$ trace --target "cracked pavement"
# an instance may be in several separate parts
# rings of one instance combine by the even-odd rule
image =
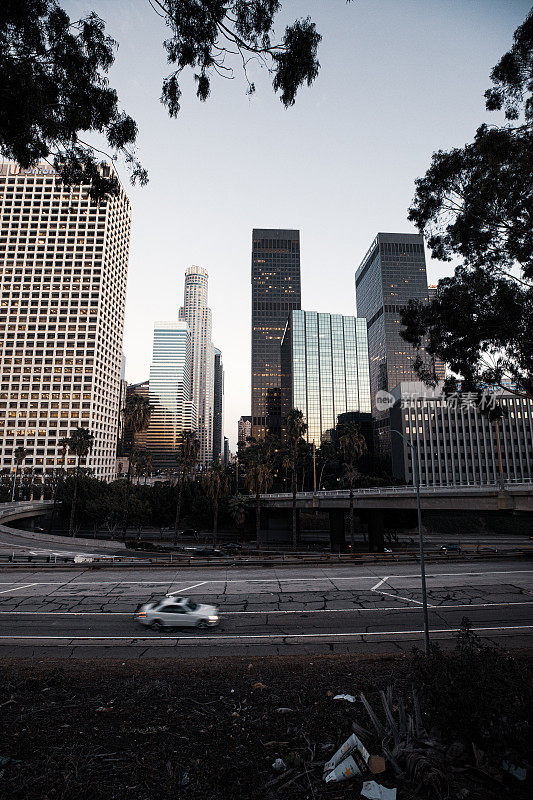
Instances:
[[[197,569],[88,569],[81,567],[57,570],[33,569],[0,572],[0,655],[61,656],[100,656],[126,658],[182,653],[187,656],[292,652],[388,652],[422,643],[422,614],[420,576],[414,565],[388,565],[389,574],[378,574],[384,567],[369,565],[333,567]],[[429,618],[432,639],[450,641],[463,616],[468,616],[475,628],[483,635],[512,647],[533,645],[533,571],[526,560],[484,563],[430,565],[427,571]],[[221,626],[207,632],[190,629],[165,629],[160,633],[137,625],[132,618],[137,605],[164,596],[167,591],[220,606]]]

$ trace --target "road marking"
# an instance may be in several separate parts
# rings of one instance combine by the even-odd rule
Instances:
[[[210,642],[221,640],[282,639],[309,639],[338,638],[363,637],[420,635],[425,632],[419,628],[415,630],[399,630],[368,632],[366,631],[346,633],[304,634],[291,634],[287,633],[273,634],[253,634],[237,635],[233,634],[223,635],[174,636],[78,636],[0,635],[0,641],[6,640],[47,641],[128,641],[133,644],[140,642],[153,641],[173,641],[177,644],[182,641],[197,641],[206,640]],[[533,630],[533,624],[525,626],[492,626],[471,628],[475,632]],[[448,628],[444,629],[430,629],[429,634],[453,634],[459,632],[461,628]]]
[[[266,610],[246,611],[221,611],[222,616],[262,615],[315,614],[358,613],[367,612],[372,613],[421,611],[418,607],[393,606],[395,607],[374,607],[327,609]],[[55,616],[119,616],[132,617],[135,612],[93,611],[80,612],[68,611],[0,611],[0,615]],[[428,607],[437,611],[451,609],[469,609],[533,605],[533,601],[518,601],[514,602],[479,603],[432,605]]]
[[[12,591],[17,591],[21,589],[28,588],[35,585],[37,585],[33,583],[29,584],[20,586],[15,586],[11,589],[8,589],[0,591],[0,594],[8,593]]]
[[[167,596],[171,596],[179,594],[204,585],[210,581],[203,581],[180,589],[173,592],[169,592],[168,591]]]
[[[376,593],[396,599],[418,604],[419,605],[423,605],[423,602],[415,599],[409,598],[399,595],[379,590],[376,590]],[[434,607],[430,604],[428,604],[428,607]]]
[[[208,579],[202,583],[206,584],[273,583],[277,584],[284,583],[313,583],[320,582],[337,583],[341,581],[366,581],[375,580],[376,575],[326,576],[318,577],[298,578],[280,575],[279,577],[269,579],[265,578],[257,579],[247,578],[229,579]],[[133,580],[79,581],[74,578],[69,581],[40,581],[33,584],[40,586],[61,586],[69,582],[71,586],[94,585],[161,585],[168,585],[168,580],[155,580],[147,581]],[[511,575],[522,574],[532,574],[533,570],[520,569],[516,570],[473,572],[474,571],[445,573],[426,573],[426,578],[434,578],[472,576]],[[397,574],[388,576],[388,580],[395,579],[404,579],[408,578],[419,579],[421,574]],[[8,585],[13,582],[0,582],[0,584]],[[84,572],[86,568],[79,567]],[[27,571],[32,572],[30,566]]]
[[[378,589],[381,585],[387,581],[388,581],[388,577],[385,577],[377,583],[376,582],[375,586],[371,587],[371,591],[374,591]]]

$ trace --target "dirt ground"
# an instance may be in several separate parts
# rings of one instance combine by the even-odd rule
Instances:
[[[364,694],[377,704],[378,691],[392,685],[394,696],[407,695],[413,686],[409,654],[386,657],[306,656],[145,661],[141,662],[7,659],[0,662],[0,756],[12,760],[0,765],[0,797],[30,800],[112,800],[167,800],[211,800],[301,798],[337,800],[360,797],[361,780],[326,785],[321,777],[323,764],[353,731],[352,722],[368,727],[370,722],[360,701],[353,703],[332,699],[336,693]],[[483,774],[471,772],[463,799],[511,797],[516,800],[530,796],[531,787],[508,776],[494,788]],[[390,769],[376,779],[385,786],[399,785]],[[410,789],[398,791],[398,799],[432,795]],[[271,765],[280,757],[287,767],[279,773]],[[378,741],[365,741],[371,752],[381,752]]]

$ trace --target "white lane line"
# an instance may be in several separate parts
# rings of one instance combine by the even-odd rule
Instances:
[[[173,592],[169,592],[168,591],[167,596],[171,596],[181,594],[192,589],[202,586],[210,582],[208,581],[203,581],[180,589]]]
[[[14,586],[13,588],[0,591],[0,594],[9,593],[13,591],[17,591],[22,589],[37,585],[33,583],[30,584],[18,586]]]
[[[0,641],[8,640],[45,641],[127,641],[133,644],[140,642],[165,640],[178,642],[187,641],[197,641],[206,640],[212,642],[218,640],[263,640],[310,639],[339,638],[389,636],[403,636],[417,634],[423,634],[424,630],[398,630],[370,632],[364,631],[347,633],[303,634],[290,634],[286,633],[274,634],[253,634],[237,635],[233,634],[223,635],[175,636],[78,636],[0,635]],[[493,626],[472,628],[474,632],[531,630],[533,625],[524,626]],[[459,628],[448,628],[444,629],[430,629],[429,634],[453,634],[459,632]]]
[[[365,575],[355,576],[344,576],[297,578],[281,576],[277,578],[268,579],[264,578],[258,579],[245,578],[233,579],[209,579],[203,583],[223,584],[274,583],[278,585],[282,583],[329,583],[343,581],[368,581],[375,580],[376,575]],[[436,573],[426,573],[426,578],[460,577],[469,576],[513,575],[520,574],[532,574],[533,570],[518,569],[520,570],[500,571]],[[106,585],[110,584],[123,585],[168,585],[168,580],[152,581],[129,580],[85,581],[78,581],[74,579],[69,582],[71,586],[90,585]],[[409,578],[420,579],[420,574],[397,574],[388,576],[388,580],[393,579],[404,579]],[[62,585],[68,582],[38,581],[35,585],[43,586]],[[12,582],[0,582],[7,585]]]
[[[376,586],[371,587],[371,591],[376,591],[383,583],[387,582],[389,578],[387,577],[382,578],[379,582],[374,585]]]
[[[404,606],[384,607],[374,607],[329,609],[306,609],[285,610],[227,611],[221,610],[222,616],[265,615],[280,615],[317,614],[358,613],[409,612],[413,611],[417,612],[421,610],[417,607]],[[132,617],[135,612],[90,611],[82,612],[60,611],[0,611],[0,615],[55,616],[119,616]],[[436,611],[450,609],[469,609],[517,606],[528,606],[533,605],[533,601],[510,602],[453,604],[446,604],[438,606],[428,606]]]
[[[376,590],[376,593],[382,595],[407,602],[414,603],[418,605],[423,605],[422,601],[420,601],[410,598],[405,597],[400,595],[394,594],[380,590]],[[428,608],[434,607],[428,603]]]

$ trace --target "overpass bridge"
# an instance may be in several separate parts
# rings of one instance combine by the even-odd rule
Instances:
[[[464,485],[420,488],[422,510],[486,511],[510,510],[520,512],[533,512],[533,483],[517,483],[507,482],[503,490],[496,485]],[[354,507],[358,510],[416,510],[416,489],[412,486],[394,486],[392,487],[374,487],[354,490]],[[296,508],[303,510],[319,509],[326,511],[349,508],[349,489],[297,493]],[[292,507],[292,493],[261,494],[261,504],[264,509],[287,510]]]

